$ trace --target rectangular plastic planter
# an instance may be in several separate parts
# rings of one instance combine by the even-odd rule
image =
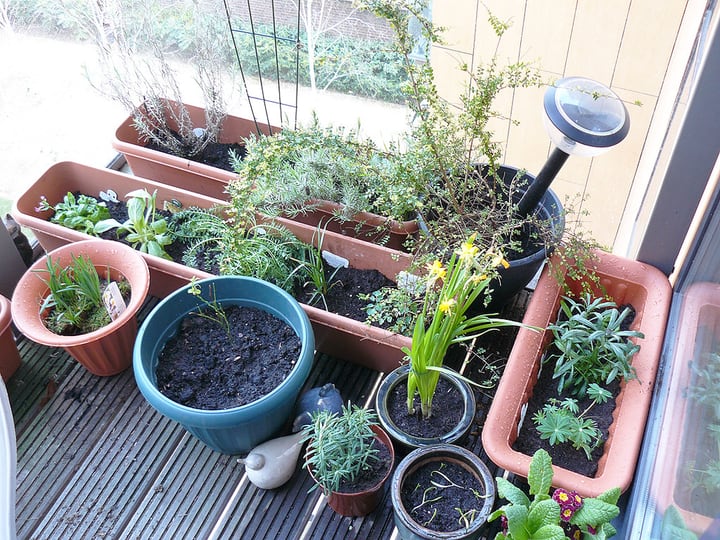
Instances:
[[[42,247],[47,250],[75,241],[92,238],[88,235],[50,222],[50,212],[39,213],[34,210],[43,195],[52,203],[61,200],[68,191],[95,195],[108,189],[115,191],[119,198],[131,191],[144,188],[151,192],[157,190],[157,204],[160,209],[165,200],[176,200],[186,207],[194,206],[208,208],[226,203],[220,200],[142,178],[106,169],[100,169],[72,162],[62,162],[52,166],[17,199],[13,207],[12,214],[18,222],[34,231]],[[404,356],[400,348],[410,345],[410,338],[310,306],[303,305],[313,325],[317,349],[330,355],[348,360],[381,372],[388,372],[399,366]],[[352,267],[360,269],[375,268],[394,281],[399,272],[407,268],[411,260],[407,254],[327,231],[324,240],[323,248],[345,258]],[[151,255],[144,254],[151,272],[150,295],[162,298],[189,282],[192,277],[203,278],[211,274]],[[275,218],[303,241],[309,243],[313,241],[316,231],[314,227],[281,218]]]
[[[633,478],[653,390],[670,304],[672,290],[666,277],[657,269],[646,264],[597,251],[598,260],[594,269],[607,293],[618,305],[630,304],[637,310],[631,329],[641,331],[645,337],[638,341],[642,348],[632,359],[638,378],[624,383],[618,396],[609,435],[595,477],[590,478],[554,465],[553,486],[576,491],[585,497],[594,497],[615,486],[627,491]],[[526,328],[520,328],[482,431],[483,445],[490,459],[498,466],[526,478],[532,457],[513,450],[525,404],[532,394],[538,375],[542,356],[552,337],[551,331],[536,332]],[[544,328],[556,320],[563,291],[545,267],[522,321],[527,325]],[[579,283],[570,281],[571,295],[578,297],[582,288]],[[535,429],[530,419],[526,418],[522,429]]]

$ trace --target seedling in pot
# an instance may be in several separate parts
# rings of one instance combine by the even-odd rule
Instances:
[[[100,202],[88,195],[81,194],[76,197],[73,193],[68,192],[61,201],[54,206],[50,205],[45,196],[41,197],[39,205],[34,209],[39,212],[44,211],[55,211],[50,221],[71,229],[96,236],[95,227],[98,222],[110,218],[109,210],[104,202]]]
[[[117,234],[126,233],[125,240],[130,243],[132,247],[146,253],[167,259],[171,259],[164,248],[172,243],[173,237],[168,230],[167,221],[161,217],[156,217],[156,191],[151,194],[146,189],[138,189],[127,194],[128,201],[127,206],[128,218],[123,224],[112,218],[101,221],[95,225],[94,230],[97,235],[112,229],[117,228]]]
[[[188,289],[188,293],[198,298],[206,309],[204,311],[201,307],[198,311],[195,311],[190,313],[215,322],[223,328],[228,336],[231,337],[230,325],[225,311],[222,306],[217,300],[214,285],[210,285],[211,300],[206,299],[202,294],[200,286],[197,282],[196,278],[192,276],[190,285]]]

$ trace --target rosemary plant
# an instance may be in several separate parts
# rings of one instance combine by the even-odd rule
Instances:
[[[375,412],[356,406],[343,406],[341,415],[324,410],[312,414],[312,422],[303,428],[303,442],[308,442],[304,466],[311,471],[317,482],[310,491],[319,487],[325,495],[338,490],[343,481],[351,482],[378,460],[378,452],[374,447],[374,433],[370,427],[377,424]]]

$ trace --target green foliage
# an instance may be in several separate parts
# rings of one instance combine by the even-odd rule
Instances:
[[[327,311],[326,296],[334,284],[337,284],[333,280],[340,267],[335,268],[331,275],[327,276],[325,270],[325,264],[323,260],[323,245],[325,230],[319,225],[314,235],[315,244],[304,251],[306,259],[297,261],[299,265],[295,270],[308,277],[302,287],[312,286],[314,291],[308,302],[309,305],[314,305],[318,299],[322,300],[324,306]]]
[[[233,159],[235,169],[241,177],[229,185],[229,193],[246,197],[247,186],[253,186],[249,202],[262,211],[274,215],[281,213],[295,215],[316,209],[316,200],[328,200],[344,205],[336,219],[347,220],[360,211],[371,212],[399,220],[405,219],[420,206],[420,188],[418,179],[412,175],[404,161],[404,156],[393,151],[383,152],[369,139],[361,140],[355,131],[320,126],[315,117],[310,125],[293,130],[288,129],[271,136],[250,137],[246,146],[247,154],[243,160]]]
[[[660,540],[699,540],[696,534],[689,530],[683,519],[683,517],[675,506],[670,505],[666,510],[663,516],[661,530]]]
[[[423,304],[423,291],[397,286],[399,287],[385,287],[371,293],[359,295],[361,299],[367,302],[366,306],[362,309],[367,313],[366,323],[383,327],[393,332],[408,336],[412,335],[412,331]]]
[[[45,323],[48,328],[57,334],[82,334],[96,330],[108,324],[111,320],[102,300],[103,287],[96,268],[90,260],[83,256],[71,256],[71,264],[64,267],[48,256],[46,262],[46,268],[43,272],[48,275],[44,280],[51,291],[40,306],[40,313],[47,312]]]
[[[441,371],[451,372],[442,368],[446,353],[451,345],[471,340],[478,336],[501,327],[515,325],[519,323],[482,314],[467,317],[466,314],[473,304],[484,301],[488,286],[496,274],[496,268],[503,262],[502,257],[491,252],[482,253],[474,243],[475,237],[471,236],[454,251],[446,267],[437,259],[428,269],[425,284],[426,294],[421,312],[417,318],[413,331],[411,346],[403,348],[403,352],[409,357],[411,367],[408,377],[407,405],[409,414],[415,413],[413,403],[416,391],[419,395],[423,417],[430,417],[432,410],[432,401]],[[443,281],[437,298],[434,289],[439,281]]]
[[[125,240],[130,243],[132,247],[146,253],[166,259],[172,259],[165,251],[165,246],[170,245],[173,241],[172,235],[168,230],[166,218],[156,217],[156,191],[151,194],[146,189],[138,189],[127,194],[128,201],[127,206],[128,218],[123,224],[112,218],[98,222],[94,229],[97,235],[112,229],[117,229],[117,234],[126,233]]]
[[[323,409],[312,414],[312,422],[303,428],[303,442],[308,442],[304,459],[304,467],[311,471],[317,482],[310,491],[320,487],[325,495],[337,490],[343,481],[353,482],[363,470],[367,470],[378,461],[378,452],[374,447],[375,435],[371,427],[377,424],[375,412],[356,406],[344,405],[341,416]]]
[[[92,235],[96,235],[94,228],[99,221],[110,218],[110,213],[104,202],[100,202],[96,199],[87,195],[81,194],[76,198],[72,193],[68,192],[64,197],[62,202],[57,203],[54,207],[48,203],[47,199],[43,196],[36,211],[45,211],[50,210],[55,212],[50,219],[51,222]]]
[[[640,350],[640,346],[632,342],[629,338],[644,338],[643,334],[637,331],[623,330],[621,325],[630,314],[630,308],[625,308],[621,313],[614,302],[597,298],[593,300],[590,294],[585,294],[579,301],[565,296],[561,301],[561,310],[564,315],[562,319],[547,328],[552,331],[554,338],[553,345],[559,352],[549,355],[544,359],[545,363],[555,360],[554,379],[558,379],[558,392],[568,389],[574,396],[584,397],[590,384],[594,383],[607,385],[619,377],[628,380],[635,378],[635,371],[631,364],[632,357]]]
[[[553,446],[561,443],[570,442],[576,450],[582,449],[590,461],[592,451],[604,441],[594,419],[586,417],[588,413],[595,404],[607,401],[611,396],[610,392],[594,383],[588,387],[588,394],[592,399],[590,406],[580,413],[577,400],[568,397],[562,401],[552,398],[545,405],[543,409],[539,411],[533,416],[533,420],[542,439],[547,440]]]
[[[217,300],[214,284],[209,284],[209,298],[203,296],[200,284],[197,283],[195,276],[193,276],[187,292],[196,297],[202,302],[202,306],[206,309],[200,309],[191,313],[214,322],[221,326],[225,331],[228,337],[231,335],[230,326],[226,313],[221,304]]]
[[[173,236],[187,245],[182,261],[187,265],[222,275],[245,275],[265,280],[291,292],[295,286],[301,283],[304,276],[298,272],[295,261],[304,259],[307,246],[301,242],[285,228],[274,222],[256,223],[253,210],[241,207],[239,212],[233,208],[222,209],[209,209],[189,208],[176,213],[172,218],[171,227]]]
[[[528,481],[532,500],[520,489],[502,477],[496,478],[498,495],[509,502],[488,516],[488,522],[501,518],[503,522],[503,530],[495,536],[495,540],[563,540],[575,531],[579,531],[583,538],[603,540],[615,535],[616,531],[610,522],[620,514],[617,502],[621,493],[619,488],[613,488],[594,498],[583,498],[575,492],[558,488],[549,496],[553,475],[551,458],[545,450],[540,449],[533,455],[528,475]]]

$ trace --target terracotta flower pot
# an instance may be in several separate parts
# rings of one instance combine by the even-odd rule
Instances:
[[[421,447],[438,444],[453,444],[462,442],[471,429],[476,411],[476,400],[473,392],[469,384],[460,379],[441,374],[441,378],[451,383],[459,391],[464,407],[464,412],[456,427],[442,436],[430,438],[417,436],[403,431],[389,413],[388,400],[393,389],[399,385],[407,385],[408,376],[410,365],[403,365],[390,373],[384,378],[377,391],[375,408],[378,415],[379,422],[401,449],[406,453]],[[436,411],[436,414],[442,414],[442,411]]]
[[[19,223],[32,230],[45,250],[94,237],[50,222],[51,212],[36,212],[35,208],[43,195],[52,203],[61,200],[67,192],[77,191],[96,196],[102,190],[112,189],[121,197],[131,191],[144,188],[151,192],[157,190],[157,203],[160,208],[164,201],[176,200],[185,208],[193,206],[209,208],[226,202],[217,199],[108,169],[101,169],[71,162],[62,162],[52,166],[15,201],[11,214]],[[302,305],[312,322],[318,351],[354,362],[378,371],[389,372],[399,366],[404,356],[401,347],[410,345],[410,338],[311,306]],[[347,259],[352,267],[362,269],[375,268],[391,279],[409,266],[411,259],[408,254],[354,239],[328,231],[324,238],[323,248]],[[151,255],[143,254],[151,273],[150,295],[163,298],[188,283],[193,276],[200,279],[213,276],[208,273]],[[314,227],[281,218],[274,218],[289,229],[304,242],[312,242],[317,233]]]
[[[464,448],[449,444],[439,444],[419,448],[407,455],[399,464],[393,476],[391,484],[391,495],[394,512],[394,520],[399,534],[399,538],[403,540],[420,540],[424,539],[437,540],[470,540],[480,538],[486,526],[487,519],[493,507],[495,499],[495,485],[491,474],[486,465],[475,454]],[[402,497],[407,477],[420,467],[430,462],[440,462],[453,463],[460,466],[473,474],[478,481],[484,486],[484,500],[482,508],[475,516],[468,527],[446,532],[435,531],[424,526],[414,520],[403,504]],[[414,489],[415,485],[407,488]]]
[[[58,335],[48,329],[43,322],[43,315],[39,309],[42,302],[49,293],[49,288],[43,280],[43,271],[46,267],[46,258],[36,261],[19,281],[12,298],[12,315],[17,328],[30,339],[43,345],[63,348],[93,374],[101,376],[115,375],[127,369],[132,364],[132,350],[137,331],[136,314],[146,298],[149,286],[149,271],[144,259],[137,251],[116,242],[96,239],[69,244],[51,251],[47,256],[63,266],[71,265],[72,257],[84,256],[90,259],[101,276],[109,269],[111,279],[116,281],[122,276],[130,283],[131,296],[126,308],[119,317],[104,327],[89,333],[73,336]]]
[[[717,337],[720,333],[720,284],[701,282],[690,286],[684,296],[680,309],[677,341],[675,345],[671,371],[665,376],[669,383],[668,396],[664,409],[668,412],[664,416],[651,484],[651,490],[658,502],[659,510],[664,511],[673,504],[688,527],[699,535],[706,533],[717,514],[707,515],[692,509],[694,503],[703,502],[707,508],[720,509],[720,492],[692,496],[691,480],[685,472],[684,466],[699,466],[705,455],[720,458],[714,439],[708,435],[707,426],[715,423],[716,419],[704,411],[709,406],[698,404],[687,397],[685,390],[693,385],[695,375],[691,369],[690,361],[702,369],[707,365],[709,353],[717,353]]]
[[[337,513],[344,516],[355,517],[365,516],[369,514],[377,507],[383,496],[383,489],[385,484],[390,477],[395,461],[395,454],[392,442],[389,436],[380,426],[370,426],[377,438],[390,452],[390,465],[385,475],[376,485],[369,489],[355,493],[331,492],[327,499],[328,505]],[[311,476],[315,480],[311,471],[309,471]]]
[[[650,403],[666,325],[672,291],[667,278],[657,269],[645,264],[603,252],[597,252],[598,260],[594,270],[610,297],[619,305],[629,303],[635,308],[636,314],[631,329],[641,331],[645,337],[638,341],[642,348],[632,359],[638,378],[624,383],[618,396],[609,435],[594,478],[590,478],[554,465],[553,486],[576,491],[586,497],[595,497],[610,488],[620,487],[624,492],[632,482]],[[489,412],[482,434],[483,445],[489,457],[500,467],[527,478],[531,457],[513,450],[512,446],[517,437],[523,407],[531,395],[537,379],[542,355],[552,336],[551,331],[535,332],[523,327],[519,331]],[[523,321],[526,325],[544,328],[556,320],[562,293],[561,288],[545,268],[529,304]],[[579,296],[580,284],[570,281],[573,296]],[[534,429],[530,419],[526,418],[522,429]]]
[[[219,199],[226,199],[225,188],[228,182],[236,176],[234,172],[196,162],[159,151],[146,148],[146,144],[141,141],[137,131],[133,126],[133,116],[128,116],[118,128],[112,143],[113,147],[124,155],[130,167],[135,175]],[[257,123],[250,119],[228,115],[223,122],[218,140],[222,143],[240,143],[252,134],[269,134],[279,131],[280,128],[261,123]],[[205,127],[205,114],[203,108],[190,105],[185,105],[195,126]],[[169,101],[170,106],[177,106],[175,102]]]
[[[12,320],[10,300],[0,294],[0,373],[6,382],[15,372],[21,363],[21,359],[16,344],[11,324]]]

